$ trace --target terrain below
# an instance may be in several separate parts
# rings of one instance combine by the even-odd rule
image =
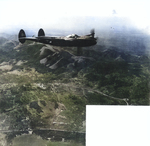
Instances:
[[[124,50],[113,47],[109,47],[97,45],[92,47],[82,48],[80,57],[77,54],[77,48],[70,48],[64,47],[64,48],[48,46],[38,43],[27,42],[24,44],[20,44],[16,41],[12,41],[2,38],[1,37],[0,46],[0,113],[1,111],[0,120],[0,130],[27,130],[43,128],[47,128],[63,130],[85,132],[86,123],[85,114],[87,105],[149,105],[149,97],[148,99],[149,91],[149,56],[145,50],[136,53],[131,50]]]

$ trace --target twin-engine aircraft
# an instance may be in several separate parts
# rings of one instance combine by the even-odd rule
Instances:
[[[94,30],[91,30],[90,34],[82,36],[79,36],[75,34],[70,35],[61,37],[55,37],[45,36],[45,33],[43,29],[41,28],[38,32],[38,36],[36,37],[26,37],[25,31],[22,28],[19,33],[18,38],[21,43],[23,43],[27,40],[38,42],[51,45],[53,46],[68,47],[85,47],[92,46],[96,44],[97,44],[97,38],[94,37],[95,33]]]

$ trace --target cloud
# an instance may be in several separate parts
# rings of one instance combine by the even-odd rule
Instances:
[[[79,26],[84,29],[85,26],[89,27],[93,27],[94,23],[100,23],[98,25],[104,24],[106,22],[100,22],[93,18],[92,22],[86,22],[86,17],[112,17],[117,11],[117,17],[127,17],[131,19],[134,23],[136,25],[142,28],[148,26],[150,23],[150,16],[148,16],[149,9],[147,3],[143,3],[147,0],[144,0],[140,3],[136,1],[136,5],[134,0],[121,1],[113,0],[115,1],[108,0],[104,1],[100,0],[62,0],[64,1],[58,0],[21,0],[23,1],[15,0],[0,0],[0,31],[6,30],[10,28],[18,27],[28,27],[36,29],[40,27],[48,28],[56,28],[56,29],[60,28],[69,29]]]

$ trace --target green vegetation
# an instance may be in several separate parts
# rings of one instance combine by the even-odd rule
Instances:
[[[84,146],[82,144],[73,142],[50,142],[46,145],[49,146],[78,146],[76,145],[80,146]]]
[[[79,131],[82,130],[82,122],[85,121],[85,115],[86,115],[85,111],[87,100],[83,97],[81,97],[73,95],[69,95],[69,96],[64,97],[63,102],[68,110],[67,110],[63,113],[66,117],[67,119],[67,123],[69,123],[68,128],[67,126],[68,130],[73,131],[71,130],[75,131]],[[84,128],[83,130],[85,130]]]
[[[12,117],[11,128],[16,129],[27,129],[29,125],[32,128],[41,127],[45,127],[50,126],[50,123],[48,123],[49,119],[55,117],[53,109],[46,109],[46,106],[42,106],[39,102],[40,101],[44,101],[44,104],[45,102],[47,106],[53,106],[52,104],[53,102],[54,104],[54,109],[58,107],[58,103],[62,103],[66,106],[67,110],[62,113],[63,115],[68,116],[68,120],[66,121],[70,121],[70,126],[67,127],[71,130],[75,130],[79,129],[78,124],[81,125],[83,120],[85,119],[85,99],[74,95],[70,95],[69,93],[57,94],[53,92],[50,90],[51,86],[52,85],[48,85],[48,83],[52,83],[56,78],[54,74],[50,73],[40,74],[35,71],[36,70],[27,71],[28,73],[27,75],[25,69],[23,73],[21,76],[13,75],[14,74],[8,75],[10,74],[0,77],[2,78],[4,83],[8,82],[9,83],[16,83],[11,87],[4,90],[6,91],[1,94],[0,102],[1,112],[5,112],[7,114]],[[39,107],[37,108],[31,108],[30,105],[32,102],[36,102]],[[79,115],[82,114],[84,118],[81,118],[80,121],[75,120],[70,118],[74,118],[78,119],[78,115]],[[45,84],[46,88],[43,89],[43,88],[38,85],[39,81],[40,83],[41,84]],[[72,129],[69,127],[73,126],[74,122],[77,123],[77,127],[72,127]],[[39,111],[38,112],[38,108],[40,108],[43,110]],[[26,120],[26,117],[29,117],[30,120]],[[75,112],[79,113],[77,114],[73,113]]]
[[[76,145],[80,146],[84,146],[82,144],[78,143],[71,141],[73,142],[53,142],[44,140],[40,137],[33,134],[34,135],[25,135],[19,136],[15,138],[14,139],[12,145],[13,146],[18,146],[22,145],[23,146],[28,146],[26,145],[31,146],[46,146],[44,145],[49,146],[78,146]]]
[[[40,50],[44,45],[35,43],[34,46],[28,42],[21,46],[19,50],[13,50],[10,52],[5,52],[4,50],[0,50],[0,63],[5,62],[12,66],[12,69],[8,70],[1,70],[0,73],[0,112],[10,117],[10,129],[25,130],[29,128],[33,129],[44,128],[63,129],[71,131],[79,131],[84,132],[86,127],[82,124],[85,119],[86,105],[128,105],[123,99],[128,99],[127,101],[129,105],[149,105],[149,83],[150,75],[149,71],[150,69],[148,65],[149,57],[139,60],[131,57],[126,61],[119,61],[112,57],[99,57],[99,59],[86,67],[71,68],[71,72],[66,66],[59,67],[55,70],[52,70],[45,66],[40,64]],[[68,146],[77,144],[73,143],[68,143],[50,142],[46,145],[64,145]],[[16,65],[18,61],[22,61],[21,65]],[[61,122],[66,124],[56,124]]]
[[[104,61],[97,62],[90,68],[89,68],[87,72],[84,76],[85,79],[84,82],[87,86],[91,87],[95,87],[100,91],[108,95],[119,98],[128,98],[130,104],[139,105],[147,105],[149,104],[148,100],[149,88],[148,83],[149,85],[149,72],[143,71],[146,69],[139,64],[135,66],[139,67],[136,70],[136,74],[135,71],[135,67],[134,69],[135,64],[130,64],[124,61],[120,62],[111,60],[112,61],[108,61],[102,60]],[[91,97],[92,104],[107,104],[107,103],[107,99],[103,99],[101,95],[92,95],[98,99],[99,100],[93,99]],[[118,104],[117,100],[116,103],[108,101],[108,103],[113,104]],[[101,102],[100,99],[105,100],[106,102]]]

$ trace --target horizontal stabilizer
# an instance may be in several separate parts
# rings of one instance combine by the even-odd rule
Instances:
[[[22,29],[21,29],[18,36],[19,42],[23,44],[26,40],[35,41],[37,41],[37,38],[35,37],[26,37],[25,31]]]

